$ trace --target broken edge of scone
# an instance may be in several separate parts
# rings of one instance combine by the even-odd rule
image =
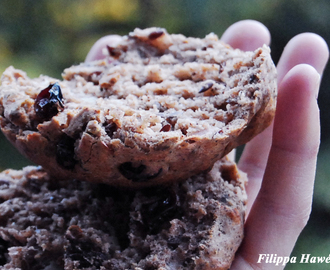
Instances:
[[[216,162],[211,171],[194,176],[183,182],[166,187],[151,187],[145,190],[131,191],[102,184],[92,183],[70,179],[54,179],[40,167],[30,166],[19,170],[6,170],[0,173],[0,204],[1,214],[0,235],[1,265],[6,269],[19,269],[28,262],[30,269],[92,269],[102,267],[106,269],[180,269],[228,269],[243,238],[243,229],[246,204],[246,174],[239,171],[235,163],[226,158]]]
[[[107,47],[109,56],[103,60],[83,64],[66,69],[63,74],[63,82],[43,75],[35,79],[28,78],[24,72],[9,67],[3,75],[0,93],[0,110],[2,131],[18,149],[36,163],[41,165],[51,174],[60,178],[66,177],[131,187],[140,187],[168,183],[186,179],[191,176],[210,169],[215,162],[238,145],[245,143],[268,126],[274,115],[276,103],[276,70],[270,56],[269,48],[265,45],[253,52],[244,52],[233,49],[219,41],[216,35],[211,34],[202,39],[186,37],[182,35],[169,35],[164,29],[152,28],[143,30],[138,29],[126,36],[114,47]],[[56,108],[42,119],[42,115],[36,113],[36,101],[42,90],[49,88],[60,86],[63,102],[55,97],[56,89],[53,89],[53,103]]]

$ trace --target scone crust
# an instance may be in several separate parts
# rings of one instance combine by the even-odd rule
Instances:
[[[137,191],[120,189],[102,184],[65,179],[57,180],[53,179],[40,167],[27,167],[22,170],[6,170],[0,174],[0,255],[1,269],[41,269],[90,270],[94,269],[131,270],[153,269],[158,270],[191,270],[228,269],[242,240],[246,201],[245,187],[246,183],[246,175],[238,170],[235,164],[225,157],[216,163],[210,172],[197,175],[183,182],[160,188],[154,187]]]
[[[62,81],[45,76],[31,79],[22,71],[10,67],[4,72],[0,89],[0,111],[1,129],[8,139],[25,155],[35,163],[43,166],[53,177],[64,178],[72,178],[129,187],[143,187],[185,180],[191,176],[211,169],[214,163],[237,146],[245,143],[268,126],[273,119],[276,103],[276,70],[271,58],[269,49],[266,45],[253,52],[245,52],[235,50],[219,41],[216,35],[210,34],[203,39],[186,37],[182,35],[168,34],[165,29],[151,28],[143,30],[136,29],[112,47],[107,48],[107,57],[103,60],[71,67],[64,71]],[[64,108],[50,119],[42,120],[36,116],[34,105],[39,92],[55,82],[59,82],[64,98]]]

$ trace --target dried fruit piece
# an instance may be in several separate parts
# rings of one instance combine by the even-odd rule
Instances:
[[[122,175],[128,179],[133,181],[134,182],[144,182],[155,178],[160,175],[161,171],[162,173],[162,168],[160,168],[158,172],[154,174],[145,174],[146,166],[142,164],[138,166],[134,166],[132,162],[126,162],[122,164],[118,167],[118,168]]]
[[[154,40],[158,38],[164,34],[165,33],[161,30],[159,30],[157,31],[151,32],[148,37],[150,40]]]
[[[72,225],[68,228],[67,237],[70,237],[72,239],[78,239],[83,237],[83,232],[79,226],[77,225]]]
[[[169,124],[165,124],[160,131],[161,132],[167,132],[171,130],[172,126]]]
[[[168,225],[168,222],[174,218],[178,217],[182,214],[180,207],[180,199],[176,192],[173,189],[169,188],[165,189],[152,190],[153,194],[152,198],[148,199],[142,206],[141,212],[142,220],[147,229],[148,233],[154,234],[159,232],[164,226]]]
[[[65,256],[78,263],[79,267],[84,269],[93,266],[99,269],[102,264],[102,261],[106,260],[107,256],[103,253],[101,247],[94,243],[89,238],[84,235],[84,233],[78,225],[74,225],[69,227],[66,236],[69,244],[65,247]]]
[[[59,141],[56,148],[56,159],[57,163],[66,169],[72,170],[77,162],[74,157],[74,147],[75,139],[72,138],[65,134],[64,134]]]
[[[121,54],[121,50],[117,48],[109,46],[108,44],[106,47],[110,56],[115,58],[119,58]]]
[[[110,138],[113,136],[114,132],[116,132],[118,128],[116,124],[117,123],[112,122],[110,123],[105,125],[104,127],[107,134]]]
[[[252,75],[251,76],[249,80],[249,83],[252,84],[254,84],[258,82],[259,80],[258,76],[254,74]]]
[[[54,83],[56,84],[51,84],[46,88],[41,91],[38,95],[34,104],[34,108],[36,113],[38,117],[45,120],[49,120],[50,119],[54,116],[61,110],[64,108],[63,101],[63,97],[61,89],[58,83]]]
[[[213,87],[213,83],[211,82],[208,83],[202,87],[199,91],[199,93],[201,93],[205,92]]]

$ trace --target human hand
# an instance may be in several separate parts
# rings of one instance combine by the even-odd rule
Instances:
[[[245,237],[231,269],[274,269],[274,264],[257,263],[259,258],[259,254],[277,254],[277,256],[289,256],[299,235],[306,224],[310,215],[316,166],[316,161],[320,139],[320,130],[319,111],[317,103],[317,97],[320,81],[320,77],[328,59],[328,47],[322,38],[314,34],[306,33],[294,37],[286,47],[277,66],[279,91],[277,109],[274,123],[246,145],[243,153],[239,162],[239,168],[248,173],[249,183],[247,187],[248,197],[247,218],[245,226]],[[270,43],[270,34],[266,27],[255,21],[248,21],[237,22],[226,30],[221,39],[235,48],[239,48],[243,50],[253,50],[263,45]],[[96,42],[86,57],[86,61],[94,60],[103,58],[102,50],[105,46],[116,43],[120,36],[105,36]]]
[[[278,74],[278,98],[275,119],[272,125],[246,145],[238,164],[239,168],[248,173],[249,182],[247,188],[248,196],[248,202],[247,217],[245,225],[245,237],[233,263],[231,269],[271,269],[275,268],[275,264],[266,263],[265,257],[258,257],[262,254],[275,254],[279,257],[289,257],[298,237],[308,221],[311,209],[317,155],[320,141],[320,130],[319,109],[317,103],[317,98],[320,82],[320,76],[323,72],[329,56],[328,47],[324,40],[316,34],[304,33],[293,38],[287,45],[284,50],[277,66]],[[254,21],[241,21],[229,27],[222,37],[223,41],[243,50],[253,50],[265,43],[269,45],[270,35],[267,29],[259,23]]]

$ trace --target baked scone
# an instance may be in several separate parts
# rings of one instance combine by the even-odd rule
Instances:
[[[235,50],[219,41],[215,34],[209,34],[203,39],[186,37],[182,35],[168,34],[165,29],[149,28],[144,30],[136,29],[112,47],[108,46],[106,50],[108,55],[104,60],[78,65],[64,70],[62,81],[45,76],[31,79],[22,71],[10,67],[3,73],[0,91],[0,105],[1,127],[4,134],[18,149],[35,163],[42,166],[52,177],[84,180],[128,187],[142,187],[184,180],[193,175],[211,169],[214,163],[240,144],[244,144],[269,125],[274,115],[276,99],[276,69],[271,59],[269,48],[265,46],[253,52],[246,52]]]
[[[40,167],[29,166],[20,171],[6,170],[0,174],[0,268],[6,270],[46,269],[58,270],[100,269],[123,270],[189,270],[228,269],[242,240],[246,198],[245,188],[246,175],[238,170],[235,164],[225,157],[216,163],[211,171],[192,177],[188,180],[163,187],[151,187],[137,191],[122,189],[103,184],[68,179],[56,180],[52,178]]]

